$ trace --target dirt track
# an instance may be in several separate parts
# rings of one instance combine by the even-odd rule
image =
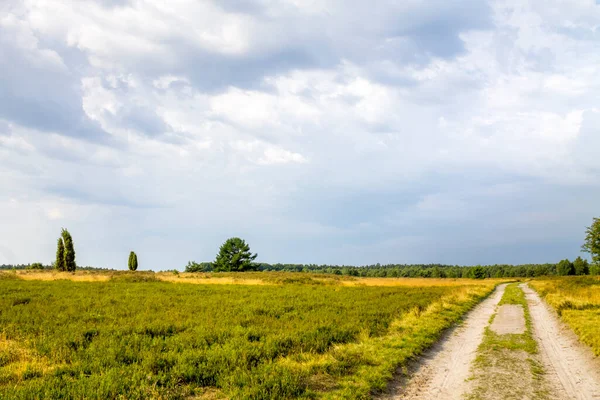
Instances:
[[[541,300],[536,292],[524,284],[520,286],[525,293],[532,320],[535,339],[538,341],[540,354],[546,371],[547,380],[555,383],[556,390],[555,397],[561,399],[600,399],[600,362],[592,356],[591,351],[580,343],[574,333],[559,320],[555,312]]]
[[[463,324],[447,334],[441,342],[425,353],[417,365],[412,368],[414,372],[408,382],[399,382],[397,386],[401,386],[391,398],[396,399],[463,399],[471,392],[473,383],[468,380],[470,376],[470,368],[477,354],[477,349],[482,340],[485,328],[495,311],[506,286],[501,284],[492,295],[467,315]],[[546,373],[542,377],[549,392],[535,398],[566,400],[600,400],[600,360],[594,358],[590,349],[580,343],[574,333],[559,320],[555,312],[542,302],[538,294],[523,283],[521,287],[525,293],[531,317],[534,337],[539,345],[539,357]],[[523,377],[514,376],[515,385],[525,384]]]
[[[483,337],[484,330],[495,310],[498,303],[502,297],[506,285],[498,285],[494,293],[480,304],[467,315],[463,324],[455,329],[447,335],[447,339],[443,340],[423,355],[421,362],[405,389],[393,399],[461,399],[463,394],[467,392],[470,387],[469,382],[466,381],[470,374],[470,366],[476,355],[477,348]]]

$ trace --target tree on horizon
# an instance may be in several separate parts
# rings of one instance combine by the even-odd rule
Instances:
[[[220,272],[223,271],[230,271],[239,272],[257,270],[259,267],[252,262],[257,258],[257,254],[251,254],[249,245],[243,240],[237,237],[234,237],[227,240],[220,248],[214,264],[214,271]]]
[[[138,262],[136,253],[133,251],[131,251],[129,257],[128,263],[128,267],[130,271],[136,271],[138,267]]]

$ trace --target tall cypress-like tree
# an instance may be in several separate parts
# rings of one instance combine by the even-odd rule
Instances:
[[[129,270],[134,271],[136,271],[138,266],[138,262],[136,253],[132,251],[131,251],[129,256],[128,265]]]
[[[65,252],[64,245],[62,237],[59,237],[58,239],[56,257],[55,265],[55,269],[59,271],[64,271],[64,266]]]
[[[70,234],[67,230],[63,228],[61,235],[64,242],[64,267],[66,271],[72,272],[76,270],[75,256],[75,252],[72,238]]]

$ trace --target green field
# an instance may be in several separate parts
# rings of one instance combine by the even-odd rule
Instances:
[[[434,280],[427,285],[383,287],[373,286],[348,287],[333,283],[323,284],[308,279],[305,284],[209,285],[154,281],[136,282],[114,278],[106,282],[93,282],[22,280],[8,274],[1,274],[0,282],[0,398],[20,399],[73,398],[111,399],[176,398],[368,398],[373,393],[384,388],[398,366],[433,343],[443,329],[449,326],[493,288],[493,283],[453,282],[436,285]]]

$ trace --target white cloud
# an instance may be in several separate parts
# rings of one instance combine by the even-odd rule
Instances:
[[[58,220],[63,218],[63,215],[60,209],[56,208],[51,208],[53,209],[48,210],[47,215],[49,219],[54,220]]]
[[[514,212],[514,227],[532,220],[545,223],[544,216],[563,209],[552,204],[538,213],[520,209],[509,201],[527,189],[517,183],[523,180],[541,189],[551,186],[596,188],[600,177],[598,95],[600,88],[600,7],[591,0],[553,1],[382,2],[377,8],[362,2],[323,1],[253,2],[135,1],[116,7],[90,0],[75,2],[29,0],[18,3],[0,18],[0,49],[21,62],[3,66],[13,75],[0,80],[0,111],[4,122],[0,130],[0,183],[9,197],[19,199],[11,223],[18,226],[18,216],[33,225],[52,231],[56,222],[76,225],[87,239],[95,235],[82,224],[95,221],[128,234],[147,229],[134,240],[150,252],[161,234],[172,235],[172,247],[190,253],[201,240],[212,250],[188,257],[210,258],[216,235],[227,235],[239,229],[267,246],[269,235],[278,237],[288,231],[304,238],[321,233],[343,258],[343,248],[382,250],[390,257],[400,240],[390,227],[419,231],[405,237],[420,246],[436,239],[435,226],[454,222],[466,225],[497,206],[489,224],[501,223],[503,212]],[[68,131],[87,117],[103,128],[92,141],[85,135],[90,126]],[[370,245],[340,243],[352,235],[374,241]],[[275,258],[292,249],[283,244],[271,247]],[[502,202],[480,207],[481,198],[501,197]],[[106,260],[101,253],[90,254],[89,264]],[[188,239],[200,227],[202,240]],[[18,248],[14,257],[24,257],[25,248]],[[465,237],[477,237],[477,231],[464,232]],[[420,225],[425,221],[432,227],[430,232]],[[377,200],[384,204],[368,209]],[[457,187],[445,187],[447,179]]]
[[[264,152],[262,157],[258,160],[259,165],[260,164],[268,165],[273,164],[302,163],[308,162],[301,154],[291,152],[287,150],[275,147],[268,147]]]

